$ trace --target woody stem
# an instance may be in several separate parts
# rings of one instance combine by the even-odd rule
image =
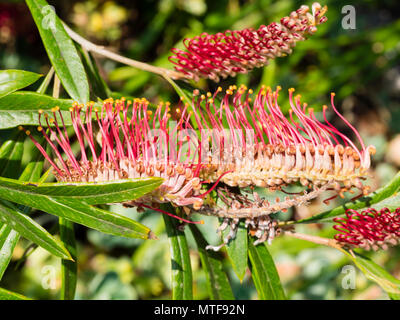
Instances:
[[[82,37],[71,29],[63,22],[64,29],[73,40],[81,45],[85,50],[97,53],[110,59],[136,68],[163,76],[165,78],[166,76],[176,80],[184,78],[183,74],[174,70],[167,69],[165,68],[152,66],[152,65],[124,57],[116,53],[110,51],[101,46],[96,45]]]
[[[299,239],[304,240],[318,244],[327,246],[343,251],[342,247],[338,244],[338,242],[334,239],[325,238],[316,236],[298,233],[291,231],[284,231],[284,235],[285,235]]]

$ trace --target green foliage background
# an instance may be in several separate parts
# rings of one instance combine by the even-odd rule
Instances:
[[[367,144],[374,144],[378,151],[374,158],[373,173],[370,182],[374,189],[384,185],[396,174],[400,165],[399,141],[400,125],[400,36],[400,2],[393,0],[352,1],[356,11],[356,30],[346,30],[341,27],[342,7],[350,3],[346,1],[327,0],[324,4],[328,5],[328,20],[309,41],[299,42],[292,55],[278,59],[265,68],[224,80],[219,86],[243,83],[254,89],[263,84],[283,87],[282,108],[287,107],[284,91],[293,86],[316,111],[329,102],[329,92],[337,92],[337,103],[346,117],[359,129]],[[93,0],[89,1],[49,1],[55,8],[57,15],[84,37],[116,50],[125,56],[167,68],[172,67],[167,58],[172,47],[181,47],[181,40],[204,32],[215,33],[220,31],[254,27],[276,21],[303,4],[311,5],[311,2],[286,0],[275,1],[263,0],[244,1],[232,0],[186,0],[106,1]],[[79,268],[76,299],[136,299],[171,298],[169,245],[162,217],[156,212],[139,213],[114,205],[109,210],[132,218],[147,226],[157,234],[159,241],[130,239],[108,235],[76,225]],[[357,270],[356,290],[347,290],[342,287],[342,268],[351,261],[338,251],[291,238],[278,238],[268,247],[275,261],[287,297],[293,299],[386,299],[387,295],[375,284],[369,281]],[[50,67],[40,36],[25,2],[17,1],[0,1],[0,69],[17,69],[46,74]],[[0,283],[0,287],[34,298],[52,299],[58,297],[61,286],[60,260],[41,248],[32,250],[32,243],[22,238],[15,249],[12,261]],[[110,88],[113,96],[144,97],[153,102],[164,100],[175,102],[180,99],[171,86],[158,76],[98,57],[94,57],[100,67],[100,73]],[[204,262],[188,227],[186,232],[191,260],[194,284],[193,293],[195,299],[210,298],[206,285],[207,275],[201,266]],[[230,280],[234,297],[238,299],[250,299],[258,297],[248,269],[240,281],[224,251],[221,258]],[[370,254],[371,258],[396,276],[400,276],[400,249],[394,248]],[[328,206],[314,201],[308,209],[298,208],[282,215],[281,219],[304,218],[338,206],[339,201]],[[215,230],[217,219],[206,218],[205,225],[200,228],[207,241],[214,244],[220,242]],[[328,237],[335,235],[330,225],[300,225],[297,230]],[[18,178],[18,173],[28,164],[31,145],[25,141],[22,167],[6,171],[9,178]],[[58,218],[36,212],[35,221],[49,230],[58,223]],[[56,280],[53,289],[46,289],[46,272],[48,266],[55,266]],[[218,85],[202,80],[198,85],[206,91],[215,89]],[[14,130],[0,130],[0,144],[13,134]],[[40,81],[24,90],[38,90]],[[70,98],[62,90],[61,98]]]

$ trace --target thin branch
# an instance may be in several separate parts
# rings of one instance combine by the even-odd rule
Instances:
[[[289,236],[299,239],[304,240],[318,244],[327,246],[343,251],[343,249],[341,245],[334,239],[326,238],[310,235],[297,233],[292,231],[283,231],[283,234]]]
[[[97,53],[108,58],[133,67],[142,70],[161,75],[161,76],[166,77],[166,76],[176,80],[185,78],[183,74],[174,70],[167,69],[153,66],[148,64],[124,57],[120,55],[105,49],[104,47],[96,45],[82,37],[71,29],[63,22],[64,29],[73,40],[81,45],[85,50]]]

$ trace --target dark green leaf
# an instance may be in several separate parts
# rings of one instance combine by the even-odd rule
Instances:
[[[0,220],[25,238],[30,240],[48,251],[52,254],[61,258],[68,259],[68,260],[72,259],[68,251],[60,241],[56,239],[42,227],[32,219],[8,202],[0,200]]]
[[[120,203],[136,199],[154,190],[162,184],[163,179],[155,177],[149,178],[131,179],[119,180],[107,182],[91,183],[92,182],[85,183],[81,182],[73,183],[40,183],[36,184],[28,182],[21,182],[17,180],[9,179],[0,177],[0,190],[6,190],[10,193],[18,193],[28,194],[33,197],[40,196],[51,197],[57,199],[64,199],[82,201],[88,204]]]
[[[205,249],[208,244],[207,242],[196,225],[190,223],[190,228],[197,245],[202,265],[206,275],[207,281],[207,287],[211,300],[233,300],[234,296],[226,273],[223,268],[223,257],[220,252],[209,251]],[[247,250],[246,252],[246,261],[247,259]]]
[[[54,8],[48,5],[45,0],[25,0],[28,6],[37,26],[49,58],[63,86],[71,97],[81,103],[85,103],[89,101],[89,86],[85,71],[76,49],[71,39],[66,32],[61,22],[55,13]]]
[[[254,246],[251,238],[249,238],[249,255],[251,266],[252,277],[257,291],[259,295],[259,299],[266,300],[282,300],[286,299],[276,268],[275,264],[270,254],[265,245],[261,244],[256,246]]]
[[[172,292],[172,300],[188,300],[193,299],[193,293],[192,272],[189,251],[185,235],[182,231],[178,230],[178,226],[177,219],[175,219],[166,215],[163,215],[169,240],[171,251],[171,270]],[[164,206],[166,211],[173,212],[172,206],[168,205]]]
[[[79,45],[78,49],[81,54],[84,67],[86,71],[89,78],[92,89],[95,95],[103,100],[111,97],[111,91],[108,87],[106,83],[100,74],[95,60],[90,52],[85,52]]]
[[[30,299],[24,296],[17,293],[6,290],[7,289],[0,288],[0,300],[30,300]]]
[[[1,98],[13,92],[23,88],[37,81],[42,75],[31,72],[19,70],[0,70],[0,98]]]
[[[24,146],[24,142],[25,134],[21,131],[17,132],[11,137],[2,144],[0,148],[0,176],[11,178],[16,178],[20,171],[21,162]]]
[[[78,267],[77,262],[76,243],[74,229],[74,224],[71,222],[62,218],[59,219],[60,233],[60,238],[69,252],[74,261],[62,259],[61,266],[62,281],[61,296],[61,300],[72,300],[74,299],[77,281],[77,271]]]
[[[237,232],[236,237],[230,241],[226,246],[226,249],[234,271],[240,280],[241,281],[243,280],[247,268],[248,256],[248,243],[247,230],[244,225],[244,221],[240,221]],[[228,230],[224,230],[223,234],[224,238],[229,232]]]

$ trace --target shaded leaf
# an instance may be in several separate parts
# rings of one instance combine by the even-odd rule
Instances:
[[[211,299],[216,300],[233,300],[234,296],[226,273],[223,268],[223,257],[220,252],[209,251],[205,249],[208,244],[207,242],[195,224],[189,224],[190,228],[198,248],[199,255],[201,260],[202,266],[205,272],[207,280],[207,288]],[[247,259],[247,250],[246,252],[246,261]]]
[[[76,243],[74,229],[74,224],[70,221],[60,218],[59,220],[60,234],[60,238],[64,245],[67,249],[71,255],[73,261],[64,259],[62,259],[61,264],[61,277],[62,281],[61,292],[61,300],[72,300],[74,299],[77,281],[77,273],[78,269],[77,260]]]
[[[3,176],[11,178],[16,178],[20,170],[22,156],[24,148],[24,140],[25,136],[23,132],[17,132],[3,143],[0,148],[0,176]]]

